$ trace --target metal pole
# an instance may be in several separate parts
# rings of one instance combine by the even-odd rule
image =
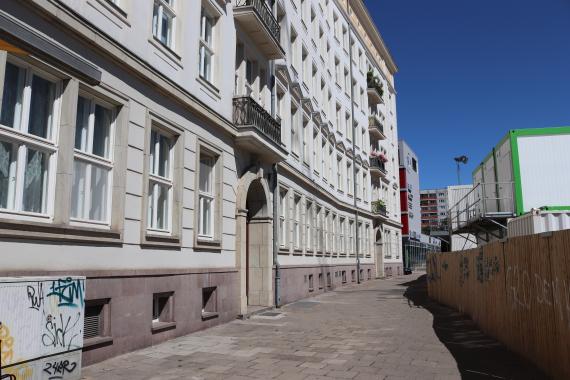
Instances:
[[[278,239],[278,201],[279,197],[278,178],[278,171],[277,164],[273,164],[273,181],[272,185],[273,191],[273,252],[273,258],[275,269],[275,290],[274,294],[275,300],[275,307],[279,308],[281,306],[280,293],[280,267],[278,255],[279,244]]]
[[[460,164],[461,163],[457,162],[457,171],[458,185],[461,185],[460,168]]]
[[[357,282],[359,285],[361,281],[360,276],[360,258],[359,229],[358,222],[359,224],[359,212],[357,202],[357,187],[356,164],[356,146],[355,142],[356,138],[356,131],[354,119],[355,110],[354,109],[354,88],[352,80],[353,80],[352,45],[353,38],[352,37],[352,27],[349,21],[349,48],[350,84],[351,90],[350,92],[351,112],[353,155],[352,162],[353,160],[353,194],[355,214],[355,230],[356,262]],[[350,11],[350,4],[348,7],[348,11]]]

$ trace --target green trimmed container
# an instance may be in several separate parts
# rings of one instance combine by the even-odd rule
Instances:
[[[473,185],[484,184],[480,188],[484,195],[486,212],[512,212],[517,215],[522,215],[534,208],[546,208],[557,211],[570,211],[570,127],[558,127],[554,128],[545,128],[512,130],[498,143],[473,172]]]

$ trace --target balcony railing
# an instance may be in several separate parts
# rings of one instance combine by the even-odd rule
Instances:
[[[384,173],[385,175],[386,171],[385,163],[382,161],[377,157],[371,157],[370,160],[370,165],[371,169],[377,169]]]
[[[250,97],[237,97],[233,99],[233,119],[234,123],[238,129],[243,128],[254,128],[277,145],[281,145],[281,124],[276,120],[261,106]]]
[[[280,41],[280,26],[279,24],[273,15],[272,11],[264,0],[236,0],[235,8],[246,7],[251,7],[257,14],[271,34],[276,41]]]

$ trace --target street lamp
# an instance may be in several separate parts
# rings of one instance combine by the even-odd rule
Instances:
[[[454,159],[457,165],[457,169],[458,185],[461,185],[460,166],[460,164],[467,164],[468,160],[468,157],[464,155],[461,156],[457,157],[454,158]]]

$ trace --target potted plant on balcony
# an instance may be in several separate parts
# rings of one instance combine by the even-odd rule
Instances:
[[[382,163],[384,163],[388,162],[388,159],[385,154],[381,153],[378,156],[378,157]]]
[[[371,203],[373,212],[377,213],[381,213],[385,214],[386,212],[386,205],[384,200],[376,200]]]
[[[369,70],[367,74],[367,79],[368,87],[370,88],[374,88],[379,94],[382,99],[383,96],[383,87],[382,83],[378,77],[376,76],[372,70]]]

